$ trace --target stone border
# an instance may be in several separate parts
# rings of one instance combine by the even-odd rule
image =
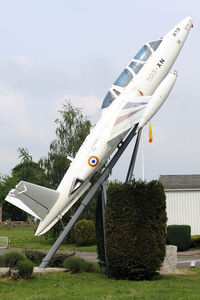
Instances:
[[[34,267],[33,274],[45,274],[49,273],[62,272],[66,272],[66,269],[62,268],[44,268]],[[9,268],[0,268],[0,276],[4,276],[9,272]]]

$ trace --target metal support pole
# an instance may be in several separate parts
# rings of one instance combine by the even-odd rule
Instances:
[[[142,135],[141,133],[142,139],[142,152],[141,150],[142,154],[142,181],[146,180],[145,179],[145,175],[144,172],[145,174],[144,163],[144,132],[142,129]]]
[[[87,206],[103,183],[108,177],[112,169],[117,162],[128,145],[134,136],[135,136],[136,132],[137,125],[135,125],[135,126],[130,132],[124,141],[120,143],[119,147],[118,145],[118,150],[110,161],[107,166],[102,173],[99,178],[90,189],[89,191],[81,203],[81,204],[77,210],[74,215],[65,227],[63,231],[58,238],[52,247],[42,261],[39,267],[40,268],[45,268],[48,264],[53,256],[56,252],[63,241],[64,240],[71,229],[80,216],[83,211]]]
[[[137,135],[137,137],[133,152],[130,163],[128,171],[126,178],[125,183],[127,183],[131,181],[133,177],[133,171],[135,164],[138,148],[141,135],[141,132],[143,131],[140,130]]]
[[[106,187],[106,183],[107,183],[105,180],[101,187],[102,189],[101,193],[102,207],[102,215],[103,227],[104,243],[104,251],[105,259],[106,273],[109,274],[109,263],[107,255],[106,240],[105,223],[105,210],[107,198]]]

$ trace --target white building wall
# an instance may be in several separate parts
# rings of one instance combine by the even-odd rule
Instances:
[[[169,225],[177,224],[178,225],[190,225],[191,227],[191,235],[193,235],[200,234],[200,190],[165,190],[166,198],[166,202],[168,222],[166,223]]]

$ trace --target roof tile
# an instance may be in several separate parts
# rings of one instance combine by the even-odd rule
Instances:
[[[194,175],[194,174],[192,175],[160,175],[159,181],[163,184],[165,189],[200,189],[200,175],[198,174]]]

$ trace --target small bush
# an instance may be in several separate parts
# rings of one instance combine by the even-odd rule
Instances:
[[[192,236],[191,239],[190,244],[190,248],[199,248],[200,246],[200,235],[194,235],[196,236]]]
[[[66,259],[70,257],[74,256],[74,252],[73,254],[56,254],[52,259],[50,262],[49,266],[52,267],[63,267],[63,264]]]
[[[177,246],[177,250],[179,251],[183,251],[188,250],[190,246],[191,236],[191,227],[188,225],[170,225],[168,226],[167,227],[167,243],[173,245]]]
[[[5,254],[2,257],[2,261],[4,266],[7,267],[11,268],[15,268],[18,262],[21,261],[25,260],[26,258],[22,253],[16,252],[9,252]]]
[[[84,270],[83,269],[84,260],[78,257],[72,257],[68,258],[64,261],[63,266],[72,273],[80,273]]]
[[[77,222],[74,227],[74,235],[75,243],[79,246],[84,246],[93,244],[95,241],[95,226],[93,221],[91,220],[81,220]]]
[[[19,271],[19,277],[20,277],[26,280],[31,278],[33,271],[34,265],[31,261],[27,260],[22,260],[24,261],[20,261],[17,263],[17,267]]]
[[[65,268],[71,272],[72,273],[90,272],[95,272],[96,269],[93,263],[91,262],[85,261],[84,259],[77,257],[70,257],[66,259],[65,260],[63,264],[64,268]]]
[[[83,272],[85,272],[92,273],[96,271],[96,267],[95,266],[92,262],[84,261],[83,268]]]

